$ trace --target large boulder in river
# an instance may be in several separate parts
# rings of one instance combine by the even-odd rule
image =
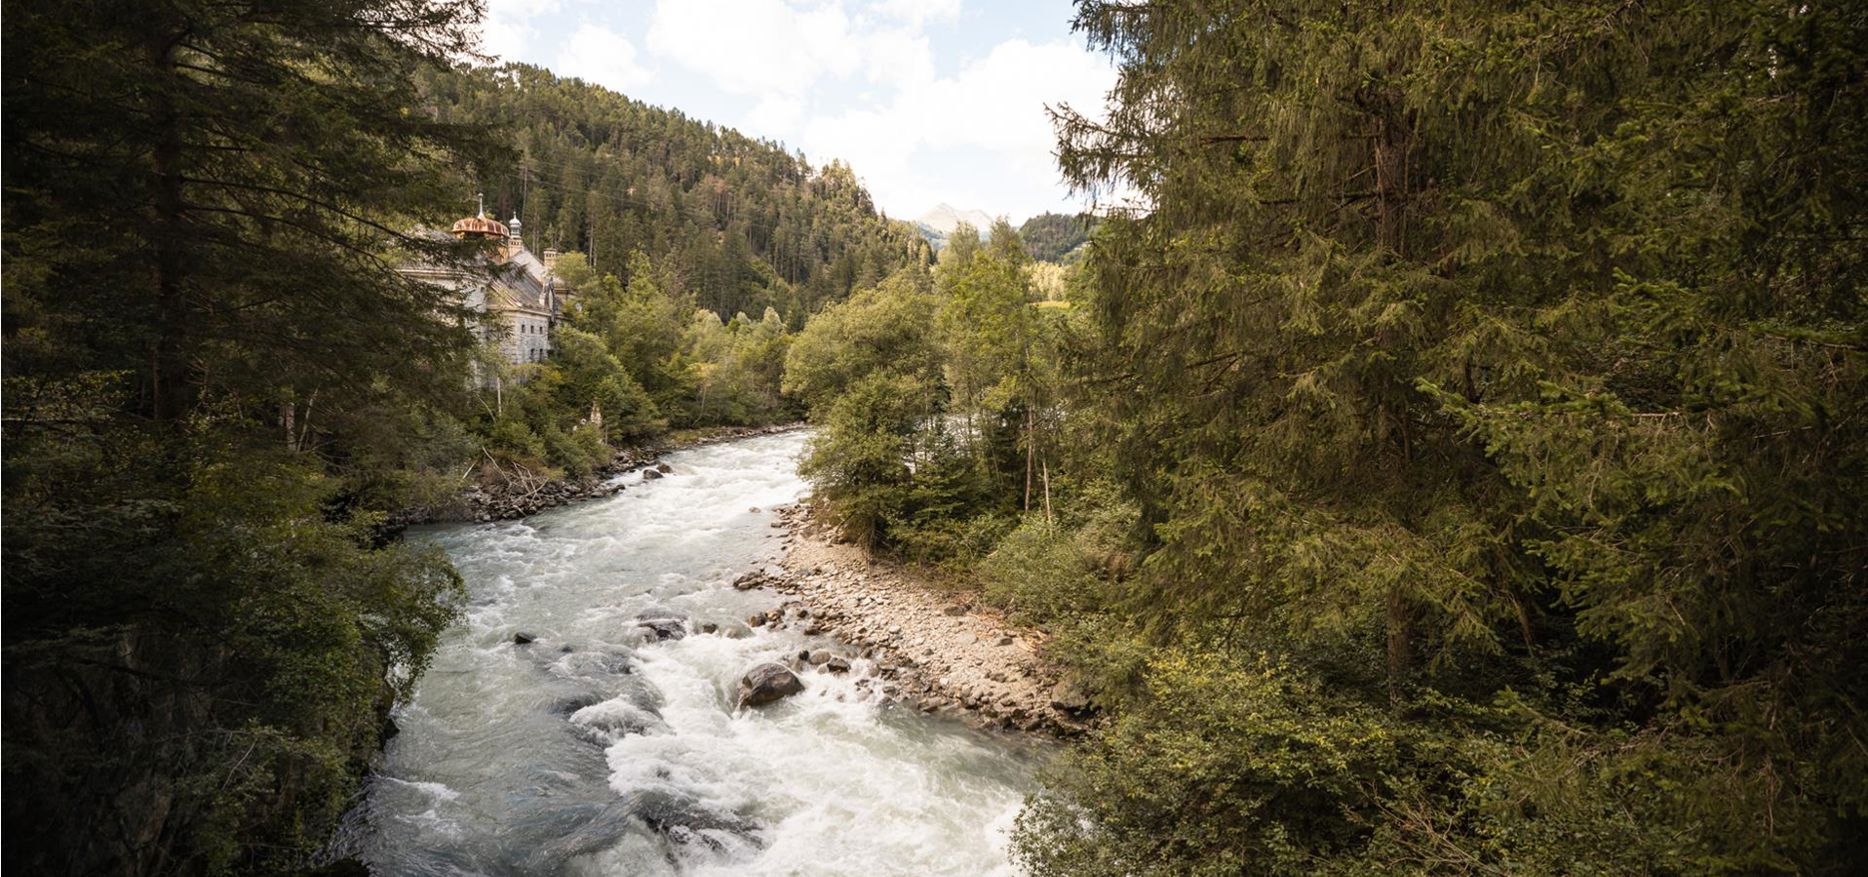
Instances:
[[[688,632],[685,613],[665,607],[651,607],[639,613],[637,625],[655,641],[676,640],[684,638]]]
[[[682,619],[674,618],[644,618],[637,621],[638,627],[642,629],[657,641],[683,639],[687,634],[686,623]]]
[[[740,704],[750,706],[759,706],[774,702],[803,690],[803,683],[791,670],[780,664],[768,662],[754,666],[743,675],[740,681]]]
[[[643,478],[645,481],[659,479],[664,477],[664,473],[656,469],[651,468],[643,471]]]

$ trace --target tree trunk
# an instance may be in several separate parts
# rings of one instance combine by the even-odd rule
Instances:
[[[1401,699],[1401,683],[1413,663],[1412,644],[1412,612],[1398,586],[1391,586],[1386,598],[1387,660],[1387,671],[1389,695],[1392,703],[1398,703]]]
[[[145,47],[154,82],[151,99],[151,117],[157,133],[152,155],[154,218],[148,232],[156,269],[155,333],[150,345],[149,414],[155,422],[172,422],[186,411],[189,385],[181,336],[187,325],[183,284],[187,261],[181,245],[183,201],[181,175],[182,147],[181,121],[168,91],[177,79],[173,56],[177,37],[160,28]]]
[[[1027,465],[1025,474],[1024,511],[1030,512],[1032,504],[1032,499],[1035,446],[1033,428],[1033,414],[1031,408],[1027,404],[1025,441],[1027,448]]]

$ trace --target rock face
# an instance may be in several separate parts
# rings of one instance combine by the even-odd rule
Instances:
[[[791,670],[779,664],[769,662],[754,666],[743,675],[740,681],[740,704],[747,706],[760,706],[774,702],[803,690],[803,683]]]

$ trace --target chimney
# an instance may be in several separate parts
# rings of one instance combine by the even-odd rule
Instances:
[[[548,248],[542,252],[542,260],[545,267],[548,272],[555,271],[555,266],[560,254],[555,248]]]

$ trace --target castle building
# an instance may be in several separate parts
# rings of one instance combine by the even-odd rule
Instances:
[[[450,232],[457,238],[489,240],[489,264],[479,271],[435,266],[412,266],[404,273],[452,290],[472,316],[469,325],[483,341],[493,343],[510,363],[517,365],[546,362],[552,351],[553,331],[564,309],[566,296],[553,271],[558,253],[550,248],[536,256],[524,244],[521,221],[515,216],[505,225],[486,216],[483,207],[478,214],[455,222]]]

